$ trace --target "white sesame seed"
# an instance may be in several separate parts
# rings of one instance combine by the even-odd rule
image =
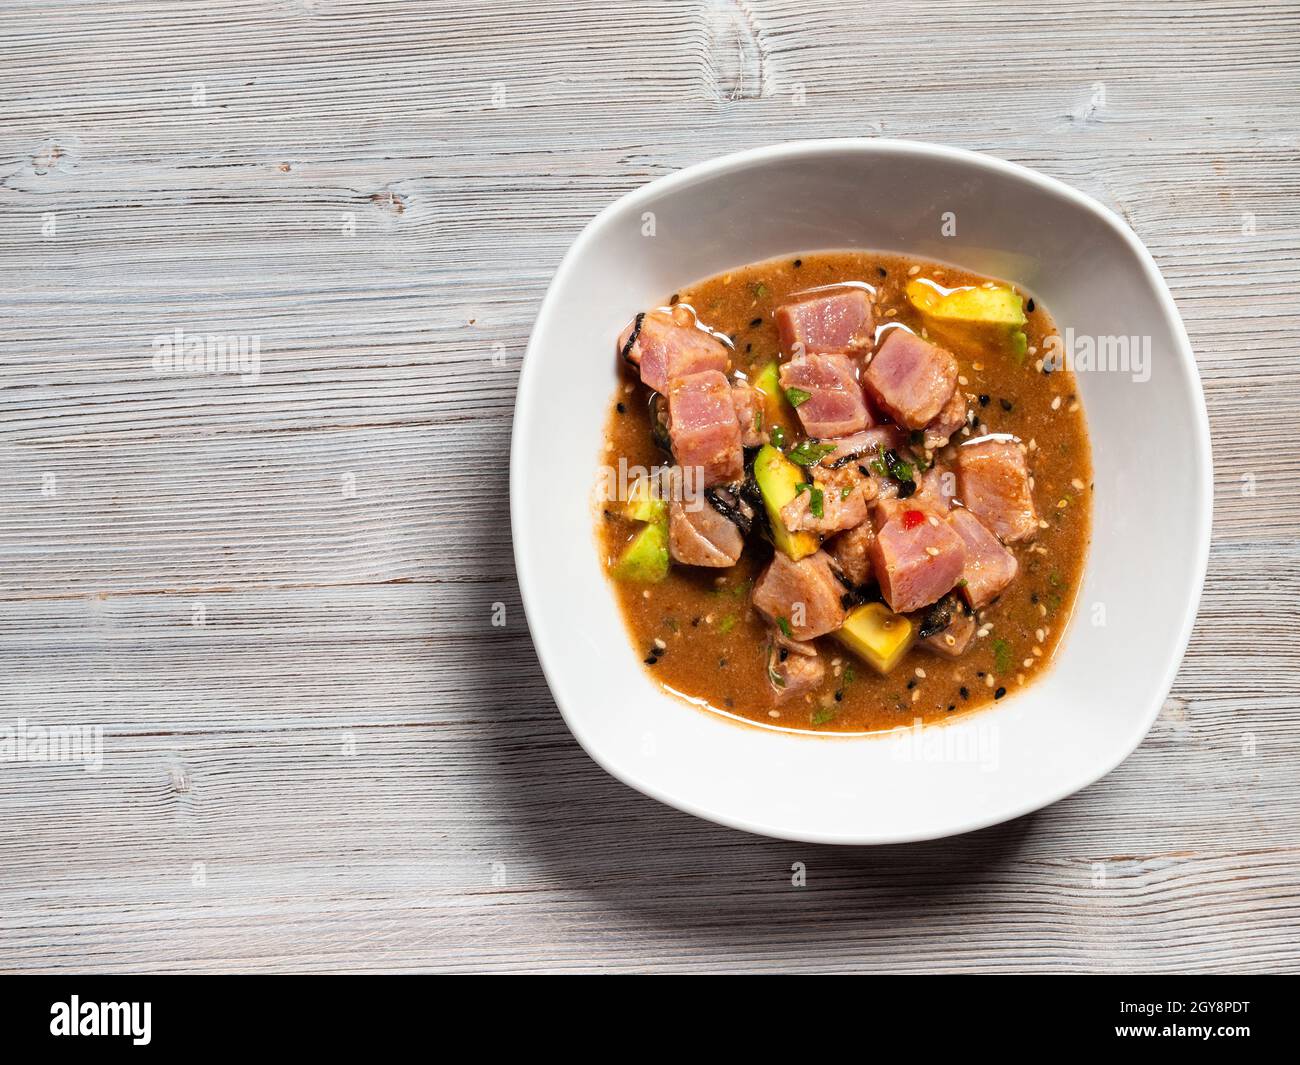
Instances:
[[[780,712],[774,709],[768,711],[769,717],[774,718],[780,718]]]
[[[1068,506],[1068,498],[1063,498],[1058,501],[1057,508],[1059,509],[1063,509]]]
[[[1043,642],[1045,638],[1045,632],[1043,628],[1038,628],[1035,633],[1036,639],[1039,643]]]
[[[914,265],[909,268],[908,273],[909,276],[916,276],[920,271],[920,265]]]
[[[969,380],[963,375],[958,377],[958,383],[963,386],[967,386],[969,384]]]
[[[1074,478],[1071,482],[1072,486],[1078,491],[1084,490],[1085,486],[1084,482],[1078,478]]]
[[[1033,658],[1029,657],[1024,659],[1022,663],[1022,667],[1027,669],[1032,667],[1033,663]]]
[[[926,553],[932,557],[936,556],[940,553],[938,548],[931,546],[926,548]]]
[[[1036,442],[1036,438],[1031,438],[1027,446],[1027,450],[1031,452],[1037,449],[1038,446]]]
[[[1047,615],[1047,609],[1042,603],[1038,604],[1039,610],[1041,616],[1046,617]]]
[[[926,679],[926,674],[924,669],[918,666],[915,670],[915,676],[921,679]]]
[[[985,680],[986,686],[992,688],[995,684],[995,677],[991,674],[987,674]]]
[[[937,527],[939,523],[937,517],[931,514],[928,518],[928,523],[933,526]]]
[[[1043,368],[1044,362],[1042,359],[1038,359],[1035,363],[1035,371],[1041,373]]]
[[[1053,400],[1051,405],[1051,409],[1055,411],[1060,409],[1061,403],[1061,398],[1058,394]]]
[[[914,703],[918,701],[920,694],[919,690],[913,690],[911,700]]]
[[[656,638],[653,642],[654,647],[660,650],[666,650],[666,643],[660,638]]]
[[[1041,657],[1043,653],[1041,649],[1037,646],[1033,646],[1032,651],[1033,655],[1037,657]]]
[[[887,317],[892,317],[897,315],[897,310],[892,308],[885,312]]]

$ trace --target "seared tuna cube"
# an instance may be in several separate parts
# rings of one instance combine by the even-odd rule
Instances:
[[[952,619],[946,628],[922,639],[920,646],[932,652],[951,658],[956,658],[963,654],[971,642],[976,630],[976,623],[973,616],[962,611],[958,611],[953,614]]]
[[[867,428],[871,421],[853,364],[845,355],[815,354],[797,358],[781,366],[779,376],[782,387],[793,404],[804,428],[810,437],[846,437]]]
[[[1031,492],[1024,453],[1018,444],[1009,441],[988,440],[958,447],[956,462],[959,498],[978,519],[1005,543],[1032,539],[1038,529],[1038,518]]]
[[[909,429],[923,429],[936,418],[949,402],[956,385],[957,366],[952,354],[899,327],[891,330],[870,362],[863,378],[863,385],[871,399],[897,423]]]
[[[845,579],[857,588],[867,585],[872,579],[870,551],[875,538],[875,530],[871,521],[867,521],[843,532],[831,539],[827,545],[827,551],[838,566]]]
[[[618,338],[618,350],[622,357],[639,368],[641,380],[654,391],[666,395],[674,379],[708,370],[726,373],[729,367],[730,355],[726,346],[716,337],[698,327],[691,312],[682,306],[670,312],[654,311],[638,315]]]
[[[861,484],[841,489],[814,483],[810,488],[799,492],[781,511],[781,521],[790,532],[808,531],[826,535],[856,526],[867,520],[869,499],[874,493],[874,487],[869,491]]]
[[[776,551],[772,561],[756,581],[752,595],[754,607],[781,629],[782,633],[796,640],[810,640],[839,628],[846,614],[841,598],[845,590],[832,571],[830,560],[824,551],[819,550],[795,563],[783,551]]]
[[[965,393],[955,387],[951,397],[938,414],[924,429],[923,446],[928,449],[942,448],[967,421],[967,406]]]
[[[699,469],[702,487],[739,480],[743,474],[742,434],[727,379],[721,372],[710,370],[675,379],[668,393],[669,411],[669,432],[674,455],[681,466]]]
[[[763,404],[761,395],[746,382],[738,380],[732,383],[732,400],[742,432],[742,442],[745,447],[759,447],[768,442],[768,432],[763,420]]]
[[[963,540],[944,522],[927,520],[932,516],[919,509],[906,509],[879,527],[871,551],[872,567],[885,600],[895,613],[908,613],[933,603],[949,592],[960,577],[964,565],[965,551]]]
[[[669,547],[672,558],[686,565],[709,567],[724,567],[734,565],[740,557],[744,544],[743,536],[738,526],[703,499],[690,504],[674,499],[669,506]]]
[[[774,626],[770,631],[767,649],[767,666],[768,678],[777,702],[783,701],[793,696],[801,695],[820,687],[825,677],[825,666],[814,644],[787,638]]]
[[[956,507],[948,517],[949,523],[966,544],[966,560],[959,583],[960,590],[972,609],[981,609],[996,599],[1017,575],[1018,563],[1014,555],[968,510]]]
[[[861,289],[850,289],[778,307],[775,314],[782,350],[793,355],[816,354],[853,354],[870,350],[874,343],[874,313],[870,295]]]

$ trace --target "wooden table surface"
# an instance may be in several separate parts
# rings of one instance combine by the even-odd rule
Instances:
[[[1270,0],[955,4],[686,0],[617,6],[593,0],[402,3],[326,0],[124,4],[8,0],[0,14],[0,450],[0,722],[103,727],[103,765],[0,761],[0,968],[9,971],[487,970],[1296,971],[1300,931],[1300,471],[1300,323],[1300,7]],[[648,179],[726,151],[791,139],[844,135],[918,138],[980,149],[1056,176],[1112,206],[1149,246],[1173,289],[1199,358],[1214,433],[1217,495],[1208,584],[1191,648],[1162,716],[1138,751],[1104,781],[1038,814],[956,840],[876,849],[840,849],[755,839],[670,810],[605,776],[569,736],[543,682],[518,600],[506,513],[510,424],[520,360],[542,292],[565,248],[595,211]],[[163,373],[153,341],[178,331],[259,339],[259,377]]]

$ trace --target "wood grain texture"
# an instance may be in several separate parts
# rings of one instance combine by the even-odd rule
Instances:
[[[1300,653],[1293,641],[1300,605],[1300,324],[1300,6],[1268,2],[885,3],[675,0],[618,7],[589,0],[474,3],[263,2],[114,4],[6,0],[0,27],[0,567],[0,718],[103,726],[103,769],[35,762],[0,763],[0,969],[24,970],[1296,971],[1300,929]],[[518,603],[506,524],[465,518],[504,505],[505,466],[467,469],[462,441],[505,454],[519,361],[544,286],[567,245],[596,210],[647,179],[725,151],[789,139],[846,135],[917,137],[984,150],[1050,172],[1112,206],[1147,243],[1172,286],[1198,356],[1215,436],[1216,531],[1204,604],[1189,653],[1161,719],[1133,758],[1092,788],[1029,818],[943,843],[855,851],[757,840],[666,809],[604,776],[566,732],[542,680]],[[176,330],[259,336],[259,380],[156,374],[150,338]],[[806,864],[807,887],[791,886],[792,864]]]

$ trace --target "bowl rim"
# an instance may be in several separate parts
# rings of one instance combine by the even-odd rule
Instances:
[[[711,158],[655,178],[617,197],[588,221],[561,259],[539,307],[519,375],[512,426],[509,482],[512,550],[523,609],[538,660],[552,697],[571,733],[594,762],[619,781],[660,802],[713,823],[767,837],[818,844],[875,845],[923,841],[959,835],[1019,818],[1051,805],[1098,782],[1129,757],[1149,732],[1166,700],[1183,661],[1198,611],[1208,566],[1213,510],[1213,465],[1209,423],[1202,382],[1186,330],[1170,290],[1152,256],[1136,233],[1100,201],[1045,173],[981,152],[922,141],[884,138],[827,138],[799,140],[760,146]],[[610,762],[590,740],[567,704],[567,693],[545,652],[529,604],[534,598],[533,575],[524,559],[521,532],[525,521],[520,490],[530,457],[517,445],[536,405],[538,326],[553,313],[569,276],[607,220],[697,181],[813,153],[890,157],[906,155],[944,159],[1031,184],[1084,210],[1124,240],[1151,285],[1175,343],[1178,366],[1190,382],[1194,424],[1191,436],[1201,502],[1193,530],[1194,565],[1173,653],[1165,664],[1159,695],[1135,722],[1117,757],[1061,785],[1036,794],[1009,808],[923,833],[786,831],[695,805]],[[832,737],[809,737],[813,742],[850,742]]]

